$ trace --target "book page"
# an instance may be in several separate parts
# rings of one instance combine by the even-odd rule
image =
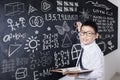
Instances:
[[[90,72],[94,70],[81,70],[77,67],[71,67],[69,68],[64,68],[52,70],[50,71],[55,72],[62,73],[63,75],[67,74],[80,73]]]

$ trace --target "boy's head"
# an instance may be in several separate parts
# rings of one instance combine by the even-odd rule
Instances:
[[[85,22],[84,22],[81,27],[80,30],[80,39],[81,43],[84,43],[82,44],[87,45],[91,43],[97,38],[98,38],[98,29],[97,25],[94,21],[90,20],[89,20]]]

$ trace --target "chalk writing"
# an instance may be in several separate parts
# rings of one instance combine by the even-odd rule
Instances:
[[[48,21],[56,21],[69,20],[78,20],[78,15],[74,15],[66,14],[45,14],[45,20]]]
[[[42,43],[43,41],[43,50],[46,50],[54,48],[58,48],[59,46],[58,37],[58,33],[53,33],[55,34],[43,34],[44,37]]]
[[[87,1],[86,4],[91,3],[93,6],[103,8],[107,10],[108,10],[112,9],[107,6],[103,4],[99,4],[97,0],[96,2],[91,1]]]
[[[78,2],[74,2],[66,1],[58,0],[56,1],[57,3],[57,12],[77,12],[77,7],[79,7]]]
[[[45,67],[51,64],[52,62],[52,58],[53,58],[50,54],[50,52],[41,52],[37,54],[32,54],[34,53],[30,54],[30,60],[31,58],[30,64],[31,62],[30,66],[30,70],[31,68],[32,70],[36,68],[37,67]],[[39,58],[37,58],[38,56],[39,54]]]
[[[55,65],[56,68],[66,66],[64,65],[69,65],[70,64],[69,60],[70,58],[70,54],[69,56],[70,52],[68,50],[66,51],[61,50],[60,52],[56,52],[56,50],[54,53]]]
[[[18,66],[27,65],[29,60],[28,58],[16,58],[15,61],[16,66]]]
[[[99,37],[96,42],[104,53],[105,55],[118,48],[117,44],[118,28],[118,7],[113,4],[107,0],[73,0],[18,0],[1,0],[0,5],[0,26],[1,24],[0,33],[0,40],[1,38],[0,45],[0,80],[49,80],[47,79],[54,80],[58,80],[62,75],[60,76],[59,74],[51,72],[51,70],[60,68],[71,67],[75,66],[78,58],[82,51],[81,48],[79,41],[80,36],[77,27],[76,22],[79,21],[82,23],[87,20],[92,20],[96,22],[98,26]]]
[[[113,15],[113,12],[108,11],[104,10],[97,9],[93,9],[93,11],[94,13],[103,14],[111,16]]]
[[[40,77],[44,77],[52,75],[51,71],[50,73],[51,68],[47,69],[44,69],[40,71],[42,72],[36,71],[33,72],[34,78],[34,80],[40,80]]]
[[[96,21],[97,24],[99,29],[98,28],[99,32],[110,32],[108,33],[114,32],[114,30],[113,26],[115,23],[115,21],[113,17],[101,16],[93,16],[93,20]]]
[[[18,40],[22,38],[22,39],[26,38],[26,33],[14,33],[16,34],[11,33],[6,35],[3,37],[3,42],[7,42],[12,40],[10,39],[13,39]]]

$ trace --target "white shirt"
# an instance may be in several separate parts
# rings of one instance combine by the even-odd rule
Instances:
[[[97,80],[104,80],[104,57],[102,52],[94,40],[91,44],[87,45],[83,45],[81,44],[84,49],[83,55],[82,58],[82,63],[84,67],[91,70],[91,69],[94,70],[90,73],[86,74],[81,74],[80,73],[79,78],[95,78]],[[74,77],[70,77],[66,75],[66,76],[58,80],[75,80],[75,78]]]
[[[90,69],[94,70],[90,73],[88,74],[81,74],[80,73],[79,78],[96,78],[98,80],[104,80],[104,57],[102,52],[94,40],[91,44],[87,45],[83,45],[81,44],[84,49],[83,55],[82,58],[82,62],[83,66],[87,69],[88,69],[92,70]]]

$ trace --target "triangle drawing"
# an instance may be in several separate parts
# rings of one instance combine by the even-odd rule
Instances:
[[[20,44],[11,44],[9,47],[8,53],[8,57],[9,57],[15,53],[22,45]]]
[[[63,40],[62,47],[70,47],[72,44],[72,40],[71,42],[70,38],[68,34],[65,34],[65,36]]]
[[[37,11],[37,9],[29,4],[29,8],[28,15],[31,13],[35,11]]]

